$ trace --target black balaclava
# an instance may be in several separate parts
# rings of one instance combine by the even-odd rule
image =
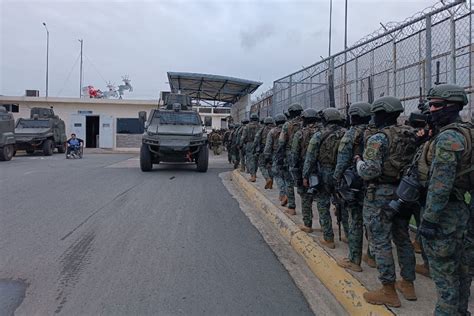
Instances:
[[[314,117],[312,118],[303,118],[303,126],[307,126],[311,124],[316,123],[318,120],[318,118]]]
[[[437,111],[431,112],[431,121],[435,128],[440,128],[447,125],[452,123],[459,119],[459,112],[461,109],[460,105],[455,104],[451,104],[453,105],[448,105],[443,107],[442,109]]]
[[[300,116],[301,112],[302,111],[289,111],[289,115],[290,119],[292,119]]]
[[[377,128],[382,128],[388,126],[394,125],[397,123],[397,119],[400,113],[396,112],[388,113],[384,111],[376,111],[374,115],[374,123]]]
[[[368,124],[371,118],[370,116],[366,117],[361,117],[358,115],[351,115],[350,118],[350,124],[351,126],[355,126],[363,124]]]

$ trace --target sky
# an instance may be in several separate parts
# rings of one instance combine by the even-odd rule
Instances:
[[[258,95],[272,87],[273,81],[318,61],[328,55],[329,0],[188,0],[114,1],[110,0],[80,1],[64,0],[50,1],[0,0],[0,95],[23,96],[26,89],[39,90],[42,97],[45,93],[46,47],[46,31],[42,23],[46,23],[50,33],[49,62],[49,97],[79,97],[79,72],[80,38],[84,41],[83,61],[84,69],[83,86],[91,85],[104,91],[109,81],[117,85],[122,84],[122,76],[128,75],[134,89],[132,93],[125,92],[125,99],[157,99],[160,91],[169,90],[166,71],[197,72],[235,77],[264,82],[254,95]],[[404,20],[415,13],[435,4],[435,0],[348,0],[348,46],[379,28],[381,23]],[[344,48],[344,0],[333,0],[332,53],[338,52]]]

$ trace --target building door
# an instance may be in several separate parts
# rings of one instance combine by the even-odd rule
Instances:
[[[86,135],[85,131],[86,125],[86,116],[79,114],[71,114],[70,117],[70,122],[69,129],[70,133],[75,133],[77,137],[85,141],[86,141]],[[67,135],[69,139],[69,137],[71,135]]]
[[[88,115],[90,116],[86,116],[86,137],[85,141],[87,149],[88,148],[97,148],[98,146],[99,124],[99,116],[92,116]]]
[[[108,115],[101,115],[100,118],[100,129],[99,140],[100,148],[113,148],[113,117]]]

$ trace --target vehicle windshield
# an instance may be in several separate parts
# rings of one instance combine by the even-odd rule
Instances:
[[[160,120],[157,122],[161,125],[171,124],[176,125],[202,125],[198,114],[194,112],[190,112],[160,111],[156,111],[154,117],[154,118]]]
[[[26,120],[23,119],[19,120],[17,127],[28,128],[45,128],[49,127],[49,120]]]

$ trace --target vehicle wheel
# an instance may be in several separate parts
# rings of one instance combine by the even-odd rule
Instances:
[[[46,156],[51,156],[53,153],[54,148],[53,147],[53,142],[49,139],[48,139],[44,141],[43,146],[43,154]]]
[[[147,144],[142,144],[140,151],[140,167],[143,172],[146,172],[151,171],[153,166],[152,161],[151,153]]]
[[[207,172],[208,168],[209,156],[209,148],[206,146],[202,146],[200,151],[198,155],[197,164],[197,171],[202,172]]]
[[[31,148],[32,149],[26,149],[26,153],[29,154],[33,154],[35,150]]]
[[[57,147],[58,151],[58,153],[65,153],[66,151],[66,144],[63,144]]]
[[[14,146],[12,145],[5,145],[4,147],[0,148],[0,161],[9,161],[12,159],[14,151]]]

